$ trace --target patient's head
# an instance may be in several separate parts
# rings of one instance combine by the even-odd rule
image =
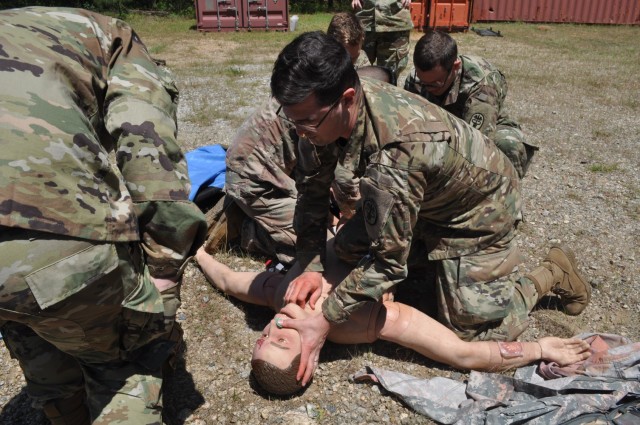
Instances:
[[[271,393],[279,395],[289,395],[299,391],[302,387],[296,378],[300,362],[301,342],[298,332],[294,329],[278,328],[275,323],[276,317],[289,318],[285,315],[278,313],[264,329],[260,338],[256,341],[251,362],[254,376],[262,388]]]
[[[358,60],[365,36],[365,32],[360,22],[354,13],[350,12],[342,12],[334,14],[327,30],[327,34],[335,39],[345,47],[351,58],[353,64]]]

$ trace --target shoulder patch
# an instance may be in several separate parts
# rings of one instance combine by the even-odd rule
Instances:
[[[471,126],[477,129],[481,128],[484,122],[484,115],[480,113],[475,113],[470,117],[470,122]]]
[[[363,204],[363,212],[365,219],[368,225],[375,226],[378,220],[378,216],[377,207],[375,203],[372,199],[366,199]]]

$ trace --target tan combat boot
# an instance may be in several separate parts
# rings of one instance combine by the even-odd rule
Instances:
[[[560,296],[562,304],[567,314],[572,315],[577,315],[581,313],[589,303],[591,296],[591,285],[578,273],[575,257],[573,251],[565,245],[560,245],[552,247],[542,264],[526,276],[533,282],[540,297],[551,291]]]

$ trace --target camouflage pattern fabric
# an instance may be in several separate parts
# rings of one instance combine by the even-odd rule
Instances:
[[[27,391],[37,408],[54,399],[66,398],[83,389],[87,392],[91,417],[98,423],[110,423],[106,418],[128,420],[132,423],[160,423],[161,402],[160,397],[161,378],[160,369],[174,347],[165,338],[171,329],[177,306],[176,297],[170,297],[165,301],[150,279],[137,244],[95,242],[18,229],[3,229],[0,245],[0,274],[3,284],[0,288],[2,330],[5,341],[12,355],[19,360],[27,382]]]
[[[269,256],[275,256],[283,263],[290,264],[294,263],[296,236],[293,225],[294,215],[298,193],[296,186],[296,167],[298,160],[298,146],[299,138],[292,124],[276,115],[279,105],[275,99],[271,98],[248,118],[239,130],[227,152],[226,162],[227,166],[225,188],[227,194],[253,222],[245,222],[243,226],[241,246],[248,251]],[[353,179],[353,172],[349,175],[345,170],[337,172],[341,177],[334,187],[334,194],[341,209],[346,212],[355,210],[355,203],[358,197],[358,181]],[[327,222],[327,214],[324,214],[323,223]],[[328,206],[323,212],[329,212]]]
[[[537,147],[526,142],[519,125],[509,117],[505,103],[508,88],[505,76],[495,67],[484,58],[462,55],[458,57],[462,64],[449,91],[441,96],[434,96],[416,81],[415,72],[411,72],[405,81],[405,89],[413,93],[419,94],[435,104],[467,122],[494,141],[513,163],[521,178],[524,176]]]
[[[323,220],[318,211],[326,210],[329,197],[329,186],[337,162],[361,179],[360,188],[362,199],[356,215],[365,227],[370,254],[336,289],[323,305],[323,313],[331,322],[342,322],[364,302],[378,299],[391,288],[407,277],[408,269],[407,261],[412,246],[424,248],[424,261],[460,258],[495,246],[503,250],[508,249],[503,241],[511,241],[515,226],[521,217],[520,182],[511,163],[492,142],[476,130],[422,98],[389,85],[363,79],[358,95],[358,116],[351,138],[322,147],[316,147],[303,138],[300,142],[301,159],[298,165],[304,176],[300,180],[295,222],[298,238],[297,249],[298,259],[306,270],[321,271],[324,253]],[[502,272],[510,274],[514,268],[505,267]]]
[[[438,377],[425,380],[401,373],[370,367],[356,373],[352,378],[355,382],[376,382],[399,398],[416,411],[439,423],[463,425],[492,424],[522,424],[602,423],[636,424],[639,417],[633,413],[624,413],[640,406],[640,383],[638,379],[638,344],[629,344],[620,346],[606,352],[617,360],[607,364],[588,376],[580,374],[556,379],[546,380],[537,373],[538,367],[534,365],[517,369],[513,377],[497,374],[472,371],[467,383],[453,379]],[[615,420],[607,422],[608,416],[601,412],[616,411]],[[593,339],[594,334],[582,334],[575,337],[586,340]],[[629,410],[619,409],[622,403],[627,403]],[[626,353],[621,357],[616,349]],[[620,370],[630,371],[622,376]],[[581,415],[585,417],[584,421],[580,420]],[[594,412],[598,415],[588,415]]]
[[[183,264],[195,235],[203,223],[201,213],[188,201],[189,185],[186,162],[176,142],[176,113],[178,92],[169,74],[155,65],[135,32],[122,21],[76,9],[27,8],[1,11],[0,16],[0,79],[3,93],[0,99],[0,139],[4,156],[0,164],[0,225],[34,230],[98,241],[126,242],[139,240],[143,243],[153,275],[157,277],[175,277]],[[109,152],[115,149],[116,164],[110,163]]]
[[[398,76],[407,66],[410,47],[409,42],[409,35],[413,25],[409,9],[402,8],[402,2],[395,0],[363,0],[361,9],[356,14],[365,31],[365,37],[363,49],[366,53],[371,64],[386,67],[392,70],[397,81]]]
[[[354,66],[356,69],[367,66],[371,66],[371,64],[365,51],[362,50],[361,49],[357,60]]]
[[[366,53],[371,64],[388,68],[393,72],[396,81],[403,70],[407,67],[410,48],[410,31],[398,31],[396,32],[366,32],[363,47],[363,49]]]
[[[25,372],[28,392],[38,405],[73,395],[84,385],[93,419],[109,414],[119,402],[117,421],[125,421],[130,412],[132,423],[157,423],[160,419],[160,369],[171,350],[175,309],[180,303],[177,286],[160,294],[150,277],[178,280],[189,256],[204,238],[207,226],[200,211],[188,201],[189,183],[184,158],[176,142],[177,89],[168,72],[156,66],[132,28],[119,20],[79,9],[35,7],[0,11],[0,144],[4,155],[0,165],[0,318],[7,345]],[[99,393],[116,404],[96,406]]]
[[[225,192],[255,224],[247,223],[243,225],[243,248],[250,252],[257,252],[250,244],[257,239],[257,234],[262,234],[259,252],[264,255],[277,256],[280,261],[289,264],[293,262],[296,237],[293,228],[293,217],[297,195],[294,172],[297,161],[297,143],[298,137],[293,126],[275,115],[279,105],[272,97],[243,123],[227,151]]]
[[[486,340],[509,341],[515,340],[526,328],[529,323],[528,315],[539,299],[535,286],[527,277],[517,278],[516,273],[521,257],[514,239],[515,230],[490,247],[476,253],[454,258],[430,261],[425,261],[429,254],[424,241],[430,238],[428,231],[417,225],[414,230],[412,243],[407,260],[407,270],[423,270],[426,266],[435,268],[435,287],[437,314],[437,319],[464,340]],[[369,243],[364,216],[361,210],[342,227],[336,237],[335,251],[342,260],[355,265],[369,253]],[[425,300],[414,300],[406,302],[428,314],[430,312],[422,308],[422,304],[428,305]]]
[[[396,0],[362,0],[362,9],[355,13],[366,32],[394,32],[409,31],[413,29],[413,25],[409,9],[403,8],[402,3]]]

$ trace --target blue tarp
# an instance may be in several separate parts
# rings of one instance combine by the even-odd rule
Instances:
[[[192,186],[189,198],[193,202],[199,190],[206,187],[213,187],[224,188],[225,180],[225,172],[226,166],[225,162],[226,150],[220,145],[208,145],[186,153],[186,157],[189,177],[191,181]]]

